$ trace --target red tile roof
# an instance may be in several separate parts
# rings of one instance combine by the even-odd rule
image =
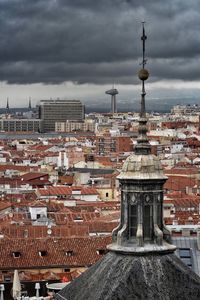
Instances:
[[[90,222],[89,227],[89,232],[92,233],[109,233],[111,234],[114,228],[116,228],[118,226],[119,222],[111,222],[105,223],[107,222],[101,222],[97,221],[95,222]]]
[[[186,190],[186,186],[192,187],[197,183],[197,179],[193,178],[189,176],[187,177],[183,176],[167,175],[168,177],[168,179],[164,186],[165,189],[170,190],[180,191],[184,191]]]
[[[168,195],[168,200],[164,200],[164,204],[168,202],[168,203],[172,203],[176,208],[198,208],[200,204],[200,196],[192,195],[188,195],[182,194],[181,196],[179,195]]]
[[[199,168],[196,167],[196,166],[188,164],[188,166],[186,167],[178,168],[177,166],[171,169],[167,169],[166,168],[165,173],[167,176],[174,175],[180,175],[191,176],[191,175],[199,173]]]
[[[29,148],[30,151],[35,151],[42,152],[46,151],[51,148],[52,148],[52,145],[43,145],[39,144],[41,145],[31,145]]]
[[[49,232],[49,229],[47,226],[32,226],[32,224],[28,225],[24,225],[8,224],[3,223],[0,227],[0,232],[8,238],[11,239],[24,239],[26,235],[26,239],[40,239],[49,237],[53,238],[80,237],[88,236],[89,232],[88,225],[78,224],[74,224],[70,226],[52,226]]]
[[[80,194],[83,195],[98,195],[97,189],[88,187],[89,188],[81,187],[76,187],[56,186],[52,186],[42,189],[38,189],[38,192],[40,196],[48,196],[65,195],[69,195],[76,194],[75,192],[77,191],[77,195],[79,190],[80,192]]]
[[[55,221],[57,225],[68,225],[77,221],[80,221],[85,222],[93,220],[99,217],[99,213],[97,212],[90,212],[80,211],[74,212],[69,210],[69,211],[57,213],[48,213],[48,216]]]
[[[105,250],[107,245],[111,242],[111,237],[89,237],[85,238],[60,238],[54,239],[50,238],[44,239],[11,239],[0,239],[0,253],[4,253],[0,257],[0,263],[1,269],[21,269],[26,268],[28,269],[47,267],[49,268],[63,266],[67,267],[82,266],[89,266],[93,264],[98,261],[101,256],[96,251],[101,249]],[[20,257],[14,257],[13,254],[15,252],[20,252]],[[39,256],[39,251],[45,251],[45,256]],[[69,255],[67,255],[67,251],[71,251]]]
[[[0,201],[0,211],[4,210],[10,207],[11,207],[11,203],[10,202]]]
[[[27,166],[14,165],[10,165],[6,164],[7,165],[0,165],[0,172],[5,172],[7,170],[16,170],[20,172],[29,172],[35,170],[33,171],[38,171],[39,169],[39,167]]]
[[[28,172],[30,173],[23,174],[20,178],[25,181],[33,180],[35,179],[39,179],[43,177],[47,177],[49,176],[48,173],[32,172]]]

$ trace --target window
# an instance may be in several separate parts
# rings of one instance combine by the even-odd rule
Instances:
[[[190,248],[179,248],[179,256],[181,259],[187,266],[192,267],[192,256]]]
[[[129,235],[131,237],[136,236],[137,226],[137,209],[136,205],[131,205],[130,203],[129,208]]]
[[[106,193],[106,197],[110,196],[109,195],[107,191]]]
[[[43,250],[45,251],[39,251],[39,256],[43,257],[46,256],[47,256],[47,251]]]
[[[65,267],[64,272],[70,272],[70,268],[66,268]]]
[[[154,206],[146,204],[148,205],[144,205],[143,223],[144,237],[145,238],[149,240],[150,239],[152,239],[153,235],[153,207]]]
[[[12,254],[14,258],[18,258],[21,257],[21,253],[18,251],[13,252]]]
[[[7,275],[5,276],[4,277],[4,281],[7,282],[11,282],[11,276]]]

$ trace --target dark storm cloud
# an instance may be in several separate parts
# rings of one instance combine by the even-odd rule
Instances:
[[[147,46],[147,54],[152,75],[151,80],[168,79],[174,79],[193,80],[195,74],[195,79],[200,79],[200,72],[198,67],[200,48],[200,20],[199,16],[200,4],[198,0],[190,0],[186,1],[178,0],[159,1],[155,0],[148,1],[136,0],[104,0],[98,1],[87,0],[0,0],[0,80],[12,83],[30,83],[34,82],[57,83],[68,80],[83,83],[87,82],[98,83],[137,83],[136,73],[141,59],[141,44],[140,40],[141,30],[141,21],[147,20],[146,30],[148,35]]]

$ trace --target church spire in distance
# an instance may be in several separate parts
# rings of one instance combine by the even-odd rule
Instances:
[[[29,102],[28,106],[29,112],[32,108],[31,101],[31,97],[29,97]]]
[[[6,110],[9,111],[10,107],[9,106],[9,98],[7,98]]]
[[[6,109],[6,114],[8,115],[10,112],[9,99],[10,98],[7,98]]]

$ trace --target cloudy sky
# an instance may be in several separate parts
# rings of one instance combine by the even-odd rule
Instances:
[[[142,32],[141,21],[146,20],[148,68],[151,74],[147,86],[149,101],[156,99],[177,99],[179,103],[184,98],[193,99],[200,104],[200,0],[151,0],[147,1],[141,0],[0,0],[0,108],[5,106],[7,96],[10,100],[10,106],[26,106],[30,96],[34,105],[42,98],[81,99],[87,104],[104,103],[110,105],[109,96],[105,94],[105,90],[111,88],[114,82],[119,91],[118,102],[133,103],[140,93],[140,84],[137,78],[137,72],[140,67],[142,47],[140,37]]]

